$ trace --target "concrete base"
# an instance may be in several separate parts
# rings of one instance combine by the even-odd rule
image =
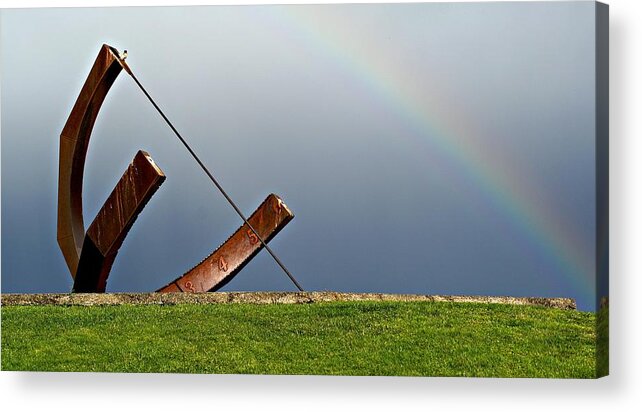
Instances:
[[[62,294],[2,294],[0,300],[1,306],[56,305],[70,306],[119,305],[125,304],[142,305],[171,305],[187,303],[208,304],[242,303],[263,304],[297,304],[323,302],[360,301],[443,302],[468,303],[486,303],[539,306],[563,309],[576,310],[576,303],[574,299],[566,298],[506,297],[478,296],[419,295],[399,294],[359,293],[344,293],[323,291],[325,292],[223,292],[201,293],[84,293]]]

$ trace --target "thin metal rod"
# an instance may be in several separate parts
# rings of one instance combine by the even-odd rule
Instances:
[[[208,169],[173,125],[149,94],[130,69],[125,71],[127,71],[148,99],[191,155],[208,177],[226,199],[236,212],[257,237],[263,246],[290,279],[300,291],[305,291],[294,277],[249,222],[245,216]]]

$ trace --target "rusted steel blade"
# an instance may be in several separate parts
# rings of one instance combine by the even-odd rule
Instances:
[[[132,226],[138,215],[165,179],[165,175],[146,152],[139,150],[135,157],[102,207],[86,233],[73,287],[73,292],[104,292],[108,275],[118,251],[126,235]]]
[[[57,239],[72,276],[75,278],[85,235],[82,212],[82,188],[85,158],[92,130],[100,108],[110,88],[123,67],[116,50],[109,46],[103,45],[83,86],[60,136],[58,200],[58,216]]]
[[[222,245],[200,263],[183,275],[167,285],[159,289],[158,292],[199,292],[216,291],[229,282],[263,247],[257,237],[245,223]],[[248,219],[250,224],[267,243],[272,239],[294,216],[280,198],[274,194],[270,194],[266,199]]]

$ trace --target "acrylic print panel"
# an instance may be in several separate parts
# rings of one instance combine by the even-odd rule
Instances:
[[[6,370],[533,377],[595,377],[608,373],[608,7],[594,2],[510,2],[342,5],[101,8],[2,10],[2,368]],[[264,203],[251,222],[269,222],[269,213],[293,212],[295,219],[269,233],[245,225],[228,240],[243,223],[135,83],[130,69],[244,215],[249,216],[269,193],[277,193],[283,202]],[[72,233],[79,239],[67,250],[83,263],[67,265],[57,242],[58,210],[64,170],[79,174],[83,223]],[[114,187],[131,188],[123,172],[139,149],[150,154],[167,179],[152,198],[110,193]],[[96,117],[93,130],[78,120],[79,133],[91,132],[84,168],[81,161],[62,162],[70,136],[64,127],[89,73],[87,112]],[[266,250],[258,251],[265,240],[305,291],[301,294]],[[223,244],[194,276],[171,283]],[[103,287],[78,281],[92,266]],[[115,210],[136,210],[131,220],[110,219]],[[96,268],[87,238],[109,268]],[[120,240],[101,249],[100,235]],[[132,197],[140,209],[120,208]],[[150,294],[165,284],[170,294]],[[243,259],[231,259],[229,253],[243,253]],[[91,87],[113,81],[111,88]],[[97,214],[102,226],[91,226]]]

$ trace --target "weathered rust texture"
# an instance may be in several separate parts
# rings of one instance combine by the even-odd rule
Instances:
[[[119,248],[138,215],[165,179],[164,175],[147,153],[139,152],[103,206],[86,233],[84,227],[82,209],[82,186],[85,160],[92,130],[102,104],[115,79],[123,69],[134,76],[116,49],[104,44],[93,65],[60,136],[57,239],[74,281],[73,292],[104,292],[108,276]],[[259,238],[247,225],[243,225],[227,241],[200,264],[162,289],[163,292],[181,291],[188,292],[216,290],[231,280],[263,247]],[[272,193],[249,219],[250,223],[266,243],[276,235],[294,216],[277,196]]]
[[[108,45],[103,45],[84,84],[60,136],[58,203],[58,216],[57,239],[72,276],[75,278],[85,235],[82,211],[82,186],[85,160],[91,133],[101,106],[110,88],[123,67],[116,50]]]
[[[199,292],[216,291],[229,282],[263,247],[260,241],[248,226],[244,224],[224,243],[210,255],[197,265],[182,276],[157,291],[159,292]],[[265,242],[269,242],[294,216],[280,198],[274,194],[270,194],[266,199],[248,219],[249,223],[258,233]]]
[[[104,292],[108,275],[118,251],[138,215],[165,179],[165,175],[146,152],[139,151],[100,210],[86,233],[75,279],[73,292]]]

